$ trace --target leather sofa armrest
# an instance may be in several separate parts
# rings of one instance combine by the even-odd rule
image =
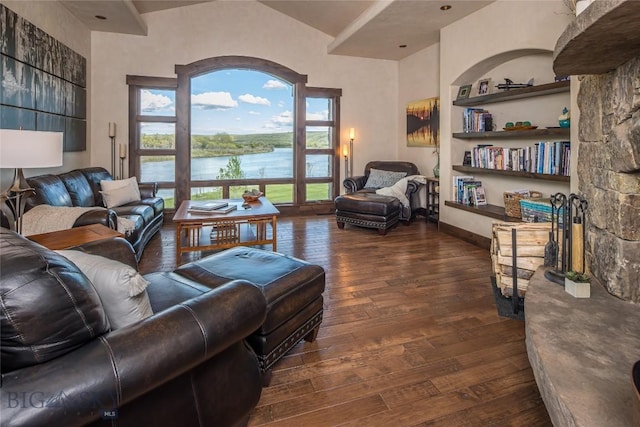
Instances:
[[[103,411],[119,408],[212,358],[258,329],[266,317],[266,301],[260,290],[247,281],[234,281],[134,324],[109,333],[63,356],[42,364],[4,374],[0,393],[3,425],[62,425],[69,426],[84,425],[100,419]]]
[[[88,254],[101,256],[127,264],[137,270],[138,265],[135,252],[131,244],[124,238],[116,238],[92,242],[86,243],[69,249],[79,250]]]
[[[346,178],[343,182],[343,185],[347,192],[348,193],[355,192],[363,188],[366,182],[367,178],[366,176],[357,176],[355,177]]]
[[[158,184],[154,182],[155,183],[139,183],[138,185],[142,200],[143,199],[156,197],[156,196],[158,189]]]
[[[96,209],[84,213],[77,218],[73,226],[76,227],[94,224],[101,224],[112,229],[117,229],[117,216],[116,212],[110,209]]]

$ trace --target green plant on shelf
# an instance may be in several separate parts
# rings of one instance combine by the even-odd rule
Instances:
[[[574,271],[567,271],[565,274],[565,278],[577,283],[589,283],[590,281],[590,276],[587,274]]]

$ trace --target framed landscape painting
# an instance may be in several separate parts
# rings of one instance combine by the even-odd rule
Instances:
[[[406,112],[407,118],[407,146],[412,147],[422,147],[435,146],[439,145],[439,112],[440,102],[439,97],[435,97],[422,100],[410,102],[407,106]]]

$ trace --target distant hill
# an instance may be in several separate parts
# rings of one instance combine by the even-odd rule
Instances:
[[[197,158],[227,156],[271,152],[275,148],[293,148],[293,131],[283,133],[276,133],[233,135],[222,133],[211,135],[192,135],[192,157]],[[142,138],[142,147],[152,149],[173,149],[175,145],[175,135],[161,134],[144,134]],[[307,133],[308,148],[329,148],[327,137],[327,132],[317,131]],[[163,160],[159,157],[148,159]]]

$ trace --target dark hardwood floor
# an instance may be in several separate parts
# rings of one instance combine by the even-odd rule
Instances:
[[[324,293],[324,318],[316,343],[301,342],[275,366],[271,386],[264,389],[260,401],[249,422],[250,426],[551,426],[550,420],[538,391],[528,360],[524,340],[524,322],[498,317],[490,284],[491,261],[487,251],[437,231],[436,224],[427,224],[421,216],[409,226],[397,226],[382,237],[374,230],[346,226],[344,230],[337,230],[334,216],[279,217],[278,224],[278,251],[321,265],[326,269],[326,289]],[[145,250],[140,266],[142,273],[175,267],[174,229],[169,223]]]

